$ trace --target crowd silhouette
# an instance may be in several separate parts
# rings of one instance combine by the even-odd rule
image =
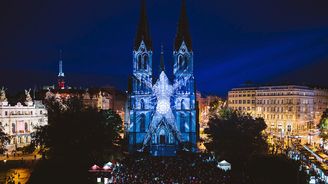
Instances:
[[[117,169],[115,173],[115,177],[116,183],[147,184],[159,184],[166,183],[164,184],[187,183],[193,184],[210,183],[214,183],[227,184],[231,183],[231,176],[230,172],[226,172],[218,168],[217,167],[217,161],[210,161],[208,156],[202,155],[191,155],[187,156],[185,155],[182,157],[149,157],[131,158],[127,158],[121,162],[122,166]]]

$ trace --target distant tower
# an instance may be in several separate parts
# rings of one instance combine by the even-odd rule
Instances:
[[[65,89],[65,82],[64,77],[63,66],[62,51],[63,50],[58,51],[60,52],[59,55],[59,66],[58,81],[58,89]]]

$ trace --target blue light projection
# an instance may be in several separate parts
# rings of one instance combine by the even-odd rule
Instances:
[[[138,151],[142,152],[148,149],[153,156],[173,156],[181,146],[181,144],[190,143],[191,147],[191,151],[196,151],[196,111],[194,81],[192,70],[193,62],[192,58],[193,54],[187,47],[184,41],[179,50],[174,52],[175,63],[174,66],[174,81],[172,85],[163,69],[156,83],[152,86],[152,75],[151,71],[152,51],[147,50],[146,44],[142,41],[138,50],[134,52],[133,88],[130,94],[129,129],[128,127],[129,141],[129,148],[130,152]]]

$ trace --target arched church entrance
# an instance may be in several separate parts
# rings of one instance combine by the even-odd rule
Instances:
[[[165,131],[166,130],[162,129],[161,130],[159,133],[159,144],[163,144],[161,145],[166,144],[166,138]]]

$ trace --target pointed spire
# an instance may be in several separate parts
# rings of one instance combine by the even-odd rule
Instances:
[[[64,77],[63,68],[63,60],[62,56],[63,58],[62,53],[62,49],[60,49],[59,52],[59,72],[58,77]]]
[[[137,50],[139,47],[142,41],[144,41],[145,45],[146,45],[147,49],[152,49],[152,43],[149,30],[147,16],[146,9],[146,0],[141,0],[141,7],[140,18],[137,30],[137,34],[135,40],[134,46],[134,50]]]
[[[187,46],[188,50],[192,50],[192,42],[189,30],[189,26],[187,13],[187,9],[186,0],[182,0],[181,14],[180,17],[178,24],[177,32],[175,40],[174,50],[178,50],[183,42],[184,41]]]
[[[161,50],[160,65],[160,69],[161,71],[165,71],[164,56],[164,51],[163,44],[161,44]]]

